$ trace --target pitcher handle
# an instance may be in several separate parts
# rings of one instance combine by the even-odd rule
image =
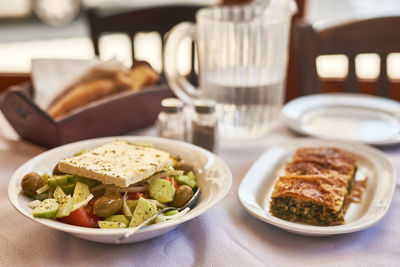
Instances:
[[[188,22],[182,22],[172,28],[168,34],[165,41],[163,67],[166,78],[170,87],[175,94],[184,102],[191,105],[196,97],[197,99],[200,95],[199,91],[183,76],[179,74],[177,66],[177,52],[179,44],[185,37],[188,37],[195,42],[197,41],[196,32],[196,27],[194,23]]]

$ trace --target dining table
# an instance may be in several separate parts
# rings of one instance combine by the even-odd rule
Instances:
[[[361,231],[327,236],[310,236],[291,233],[253,217],[241,204],[238,198],[238,189],[242,180],[252,165],[269,147],[291,141],[295,141],[299,136],[280,124],[261,138],[243,141],[220,140],[216,153],[229,167],[233,176],[231,188],[225,198],[217,205],[205,213],[182,224],[173,230],[159,237],[137,243],[117,245],[97,243],[80,239],[67,233],[46,227],[24,217],[9,202],[7,194],[9,180],[19,166],[47,149],[21,139],[0,112],[0,266],[242,266],[400,266],[400,176],[396,173],[396,184],[393,198],[388,212],[377,224]],[[400,164],[400,145],[376,148],[382,151],[397,168]],[[151,126],[128,133],[128,135],[157,136],[156,126]]]

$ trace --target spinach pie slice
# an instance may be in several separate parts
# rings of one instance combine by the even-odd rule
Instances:
[[[270,212],[275,216],[285,220],[303,222],[318,225],[335,225],[345,223],[344,216],[349,203],[348,198],[354,184],[356,169],[356,159],[351,155],[336,148],[326,147],[319,147],[317,148],[301,148],[296,151],[291,161],[285,165],[284,174],[275,182],[274,189],[271,197]]]

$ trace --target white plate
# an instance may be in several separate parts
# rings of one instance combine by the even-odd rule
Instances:
[[[293,100],[286,104],[283,109],[283,117],[286,124],[293,130],[302,134],[308,135],[323,139],[343,141],[350,141],[374,145],[388,145],[400,143],[400,103],[393,100],[375,96],[361,94],[341,93],[327,93],[304,96]]]
[[[315,139],[297,139],[292,142],[287,144],[269,148],[254,164],[247,173],[240,185],[238,192],[239,199],[242,204],[250,214],[261,220],[281,228],[298,234],[320,236],[348,233],[362,230],[372,226],[382,219],[389,207],[395,187],[395,180],[394,167],[383,153],[373,148],[358,144],[346,144],[330,141],[326,141]],[[346,223],[342,225],[330,226],[317,226],[306,224],[286,221],[270,215],[269,205],[274,184],[278,176],[278,171],[293,155],[296,149],[300,147],[315,147],[317,146],[333,146],[348,152],[356,156],[358,169],[356,179],[361,179],[365,174],[368,178],[367,187],[363,194],[362,201],[360,204],[352,203],[346,213],[345,217]]]
[[[163,234],[173,229],[182,223],[198,216],[210,209],[222,200],[228,192],[230,188],[232,180],[232,176],[230,170],[224,162],[214,154],[196,146],[190,144],[167,139],[151,137],[134,137],[122,136],[120,137],[111,137],[94,139],[82,141],[62,146],[43,153],[35,157],[24,164],[14,173],[9,183],[8,192],[9,199],[14,207],[22,214],[28,218],[43,225],[72,234],[80,238],[97,242],[106,243],[117,243],[118,238],[127,230],[123,229],[97,229],[74,226],[53,220],[45,219],[40,219],[32,217],[28,203],[33,200],[23,195],[22,196],[20,183],[23,176],[27,173],[33,171],[40,173],[46,172],[51,173],[53,168],[58,161],[62,159],[70,156],[83,149],[91,149],[116,139],[121,139],[133,142],[146,142],[154,144],[158,148],[167,151],[174,155],[178,155],[187,162],[193,165],[197,176],[199,188],[201,189],[201,195],[195,207],[183,216],[163,223],[145,226],[132,236],[122,242],[125,243],[133,243],[149,239]]]

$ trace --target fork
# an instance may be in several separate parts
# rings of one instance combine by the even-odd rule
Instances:
[[[118,240],[118,243],[128,238],[134,234],[145,225],[146,225],[153,220],[159,215],[164,213],[168,211],[174,210],[181,211],[188,207],[190,207],[195,203],[198,198],[200,194],[200,189],[198,188],[197,190],[190,200],[183,206],[178,208],[179,207],[166,207],[161,209],[157,211],[157,213],[150,217],[146,220],[137,226],[124,233]]]

